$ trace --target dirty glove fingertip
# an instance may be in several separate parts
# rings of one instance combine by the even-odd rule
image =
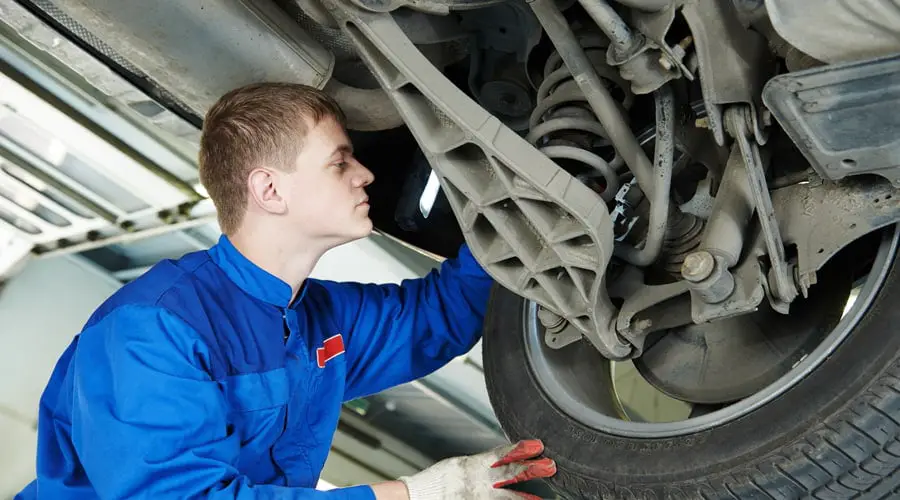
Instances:
[[[543,453],[544,449],[542,441],[538,440],[522,440],[517,443],[514,448],[491,466],[493,468],[536,457]]]
[[[518,474],[513,478],[493,484],[493,487],[497,489],[514,484],[525,482],[534,479],[551,477],[557,473],[557,466],[553,460],[549,458],[543,458],[535,460],[522,463],[525,467],[524,471]]]

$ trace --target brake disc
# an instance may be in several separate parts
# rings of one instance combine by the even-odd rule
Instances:
[[[823,271],[820,284],[810,289],[809,297],[794,300],[789,316],[778,313],[765,300],[755,312],[709,323],[687,325],[662,332],[655,343],[650,343],[642,356],[634,360],[637,370],[655,388],[676,399],[697,404],[715,404],[730,403],[752,395],[774,382],[816,347],[840,320],[852,288],[853,278],[847,267],[831,262]]]

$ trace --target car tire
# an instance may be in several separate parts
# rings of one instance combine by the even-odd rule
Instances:
[[[546,455],[557,462],[558,474],[548,483],[565,498],[641,499],[798,498],[835,499],[860,498],[896,498],[900,494],[900,276],[896,258],[887,267],[886,276],[864,315],[827,359],[803,379],[772,400],[744,416],[700,432],[663,438],[632,438],[600,431],[576,420],[559,409],[543,391],[528,360],[524,332],[528,302],[498,285],[493,291],[485,323],[483,354],[487,387],[496,414],[509,440],[540,438],[546,446]],[[577,343],[565,348],[587,348],[587,344]]]

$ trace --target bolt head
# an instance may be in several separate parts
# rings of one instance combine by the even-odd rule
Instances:
[[[684,278],[689,281],[694,282],[699,282],[709,277],[712,273],[715,267],[715,260],[712,254],[707,251],[702,250],[688,254],[683,262],[681,271]]]
[[[565,322],[565,319],[557,314],[542,307],[538,309],[538,318],[545,328],[550,331],[559,331]]]
[[[663,69],[667,71],[671,70],[673,68],[673,64],[668,57],[664,54],[659,57],[659,58],[658,62]]]

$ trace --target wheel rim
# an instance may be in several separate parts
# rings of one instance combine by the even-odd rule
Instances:
[[[544,344],[544,330],[537,316],[538,305],[528,300],[524,309],[525,341],[526,354],[530,368],[546,397],[565,414],[585,425],[605,433],[634,438],[664,438],[694,433],[720,426],[749,413],[773,400],[791,388],[817,368],[838,348],[866,313],[883,285],[900,240],[900,225],[885,230],[871,266],[863,283],[853,290],[858,290],[856,298],[836,326],[821,342],[789,371],[762,390],[738,402],[704,415],[673,422],[655,423],[622,420],[625,411],[615,391],[610,362],[591,349],[583,349],[580,342],[559,350],[551,349]]]

